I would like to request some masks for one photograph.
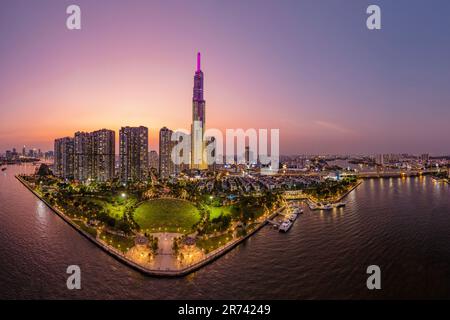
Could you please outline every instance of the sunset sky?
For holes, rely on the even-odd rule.
[[[424,1],[304,0],[141,0],[96,0],[46,1],[2,0],[0,6],[0,151],[24,146],[51,150],[54,138],[70,135],[79,130],[84,131],[106,128],[118,131],[121,126],[143,125],[150,128],[150,149],[157,149],[157,134],[161,127],[190,129],[193,79],[197,51],[202,52],[202,66],[205,76],[206,124],[208,128],[279,128],[282,154],[426,152],[437,155],[450,154],[450,1],[442,0]],[[66,7],[70,4],[80,5],[82,12],[82,31],[69,31],[66,27]],[[369,4],[379,4],[382,10],[382,30],[371,31],[366,28],[366,9]]]

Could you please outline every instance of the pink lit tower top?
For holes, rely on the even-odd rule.
[[[192,113],[191,144],[191,168],[196,169],[204,169],[204,166],[202,158],[204,147],[203,138],[205,130],[205,101],[203,95],[204,76],[201,67],[201,55],[199,51],[197,54],[197,68],[195,72],[194,79],[193,95],[192,106]]]
[[[201,54],[199,51],[197,54],[197,68],[194,77],[193,99],[194,102],[197,101],[201,102],[202,100],[204,104],[203,95],[203,80],[204,78],[203,73],[201,70]]]

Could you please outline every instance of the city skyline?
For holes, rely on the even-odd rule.
[[[450,299],[450,128],[447,123],[450,116],[450,18],[450,0],[73,0],[2,0],[0,7],[0,248],[0,300],[129,300],[152,301],[166,315],[183,318],[252,317],[278,318],[303,309],[299,301],[410,301]],[[133,308],[121,308],[129,317]]]
[[[208,128],[280,128],[280,154],[328,154],[429,153],[433,155],[447,155],[449,130],[444,120],[450,116],[448,107],[450,97],[445,87],[450,77],[450,62],[446,59],[450,50],[447,34],[440,32],[449,26],[444,16],[449,4],[438,0],[433,8],[420,1],[408,1],[408,16],[404,12],[405,2],[378,1],[383,8],[384,28],[378,33],[369,32],[364,25],[366,1],[349,1],[345,3],[284,2],[280,6],[270,1],[258,1],[258,12],[252,11],[252,1],[241,5],[239,14],[232,10],[234,4],[198,2],[186,4],[178,2],[175,8],[162,2],[138,3],[124,12],[117,2],[78,2],[83,11],[83,28],[78,32],[70,32],[64,28],[65,4],[52,1],[26,4],[29,10],[23,10],[24,1],[6,3],[2,8],[2,22],[0,46],[1,50],[0,101],[3,115],[0,121],[0,153],[26,145],[45,150],[51,150],[53,138],[67,136],[76,131],[90,132],[99,128],[108,128],[117,132],[124,125],[149,127],[149,150],[158,150],[158,134],[161,127],[189,129],[192,63],[192,56],[199,50],[207,57],[203,62],[208,72]],[[421,24],[411,26],[411,20],[421,20]],[[108,20],[116,16],[118,23],[113,25]],[[43,34],[38,38],[32,38],[34,34]],[[203,19],[194,19],[200,13]]]

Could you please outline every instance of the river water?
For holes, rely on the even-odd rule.
[[[136,272],[108,255],[82,236],[49,209],[14,178],[15,173],[34,171],[32,165],[12,166],[0,173],[0,299],[53,299],[242,299],[309,299],[450,298],[450,185],[434,183],[430,178],[367,180],[346,197],[347,207],[329,212],[312,212],[306,209],[288,233],[282,234],[268,226],[229,253],[191,275],[181,278],[153,278]],[[82,289],[69,291],[66,287],[66,267],[73,264],[80,265]],[[370,291],[366,287],[366,267],[373,264],[381,266],[381,290]]]

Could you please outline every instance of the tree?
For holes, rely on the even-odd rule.
[[[52,176],[53,174],[49,167],[45,164],[41,164],[36,174],[40,177]]]

